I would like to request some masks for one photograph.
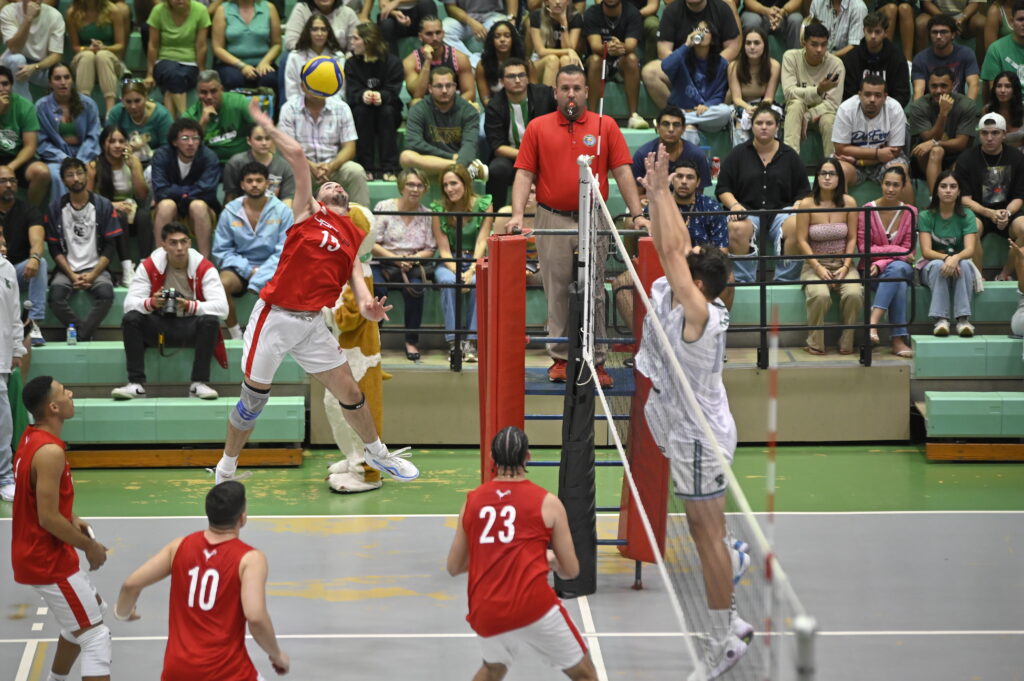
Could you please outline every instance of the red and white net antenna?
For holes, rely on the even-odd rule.
[[[764,681],[771,681],[773,671],[777,670],[778,660],[777,654],[778,646],[782,644],[781,638],[773,635],[773,615],[777,606],[777,596],[773,578],[775,521],[776,467],[777,441],[779,324],[778,305],[773,305],[770,325],[769,342],[768,384],[767,445],[768,451],[766,469],[766,526],[765,531],[768,547],[765,557],[765,575],[767,586],[765,593],[765,603],[764,640],[769,652],[765,657]],[[779,639],[778,645],[773,644],[773,639]]]

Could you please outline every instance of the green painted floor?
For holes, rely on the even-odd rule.
[[[914,446],[841,446],[833,447],[780,447],[776,511],[1024,510],[1024,464],[927,463],[921,448]],[[334,451],[308,451],[303,466],[295,468],[258,469],[248,481],[250,515],[387,515],[457,513],[467,492],[478,483],[479,453],[471,450],[421,450],[413,458],[424,473],[413,483],[386,482],[381,490],[357,495],[332,494],[324,481],[326,466],[334,461]],[[202,500],[211,483],[211,476],[195,469],[163,469],[155,470],[75,470],[76,512],[83,516],[154,516],[203,515]],[[765,450],[760,447],[740,447],[733,467],[754,510],[764,509]],[[600,467],[598,471],[598,506],[618,506],[622,469]],[[531,468],[530,478],[554,492],[558,482],[555,468]],[[555,458],[556,450],[536,450],[533,457],[538,460]],[[10,504],[0,504],[0,517],[10,517]],[[601,451],[599,458],[614,458],[614,451]]]

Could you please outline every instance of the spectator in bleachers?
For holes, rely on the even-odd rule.
[[[468,56],[470,62],[474,69],[480,59],[480,49],[473,49],[465,43],[475,38],[477,44],[482,44],[486,39],[488,31],[496,22],[513,16],[514,0],[447,0],[443,3],[448,16],[443,21],[443,28],[449,45]]]
[[[285,26],[284,35],[284,49],[290,51],[295,50],[301,34],[311,16],[318,14],[325,16],[343,52],[349,51],[347,42],[352,30],[359,22],[359,18],[353,10],[345,4],[344,0],[299,0],[294,6]]]
[[[301,74],[303,66],[312,58],[320,56],[333,57],[344,70],[346,62],[343,50],[328,21],[324,15],[317,13],[310,16],[303,28],[293,51],[288,53],[284,76],[285,76],[284,102],[301,96]],[[345,98],[345,89],[340,89],[333,97]]]
[[[826,157],[834,155],[832,133],[837,111],[842,101],[842,92],[845,79],[845,68],[841,59],[828,51],[829,32],[822,24],[810,24],[804,28],[803,48],[784,52],[781,68],[781,78],[785,107],[784,140],[786,144],[797,151],[808,130],[813,126],[819,129],[823,150]]]
[[[222,185],[226,204],[244,194],[242,186],[242,168],[253,162],[258,162],[268,169],[267,195],[276,197],[291,208],[295,192],[295,181],[293,169],[277,151],[273,140],[261,126],[256,125],[251,128],[247,141],[249,149],[232,157],[224,168]]]
[[[940,171],[953,166],[958,156],[973,143],[978,120],[978,115],[975,103],[959,93],[953,91],[953,73],[946,67],[939,67],[928,77],[929,96],[914,101],[906,110],[908,132],[911,137],[911,157],[925,178],[928,186],[932,187]]]
[[[471,103],[475,103],[475,75],[467,55],[446,44],[441,20],[434,16],[427,16],[421,20],[419,35],[422,45],[403,59],[403,66],[406,88],[411,98],[410,108],[427,95],[430,89],[431,74],[436,68],[444,67],[451,70],[456,85],[456,89],[462,98]]]
[[[722,0],[677,0],[666,6],[661,18],[657,46],[657,57],[645,65],[642,70],[642,78],[649,96],[656,107],[663,108],[668,100],[671,84],[661,67],[661,61],[685,43],[687,39],[702,21],[711,27],[712,34],[719,37],[722,58],[727,62],[734,60],[740,52],[740,23],[734,7]]]
[[[928,316],[935,320],[933,334],[940,337],[949,336],[951,319],[956,318],[956,333],[964,338],[973,336],[974,328],[970,321],[972,303],[978,271],[971,261],[977,244],[980,225],[974,213],[962,204],[960,185],[952,171],[947,170],[940,173],[928,208],[920,213],[918,224],[922,261],[917,265],[921,271],[921,282],[932,291]],[[950,289],[954,294],[950,301]]]
[[[374,257],[393,258],[399,257],[426,258],[433,257],[437,246],[431,226],[431,211],[421,203],[429,185],[427,175],[418,169],[408,168],[398,173],[397,182],[399,197],[378,202],[374,208],[376,235],[376,241],[372,251]],[[374,295],[386,296],[386,283],[406,282],[419,285],[429,279],[428,270],[434,271],[434,263],[423,264],[411,260],[405,261],[375,262],[371,264],[374,282]],[[424,291],[422,287],[406,287],[401,289],[404,305],[404,325],[409,330],[405,335],[405,354],[409,361],[420,362],[419,335],[415,330],[421,327]],[[416,213],[415,215],[381,215],[393,211]]]
[[[313,96],[303,87],[303,97],[287,101],[281,109],[279,127],[302,145],[310,166],[313,183],[317,186],[332,180],[341,184],[355,203],[365,206],[369,203],[369,192],[366,173],[363,167],[355,161],[357,132],[350,107],[343,100]]]
[[[493,212],[492,197],[486,194],[479,196],[474,193],[472,180],[466,168],[460,164],[452,164],[441,175],[442,198],[431,203],[430,207],[435,213],[456,212],[486,213],[488,215],[462,219],[461,228],[454,217],[434,217],[433,222],[433,235],[441,258],[472,258],[472,262],[440,262],[433,273],[437,284],[454,284],[458,282],[470,287],[468,303],[463,309],[469,321],[467,329],[476,332],[476,261],[486,255],[487,241],[493,226]],[[452,288],[445,288],[440,291],[442,308],[446,329],[459,328],[463,320],[455,320],[455,298],[460,290]],[[473,363],[477,359],[475,342],[476,338],[474,333],[463,341],[461,350],[465,361]],[[446,333],[445,338],[449,344],[450,352],[454,350],[454,334]]]
[[[766,100],[772,103],[779,85],[781,74],[781,64],[769,55],[767,32],[758,27],[744,30],[743,47],[735,61],[728,64],[727,76],[729,85],[729,98],[734,108],[733,115],[733,145],[737,146],[750,139],[750,118],[757,103]]]
[[[277,8],[267,0],[225,0],[212,15],[211,39],[216,68],[225,89],[230,91],[242,88],[269,87],[277,94],[279,78],[276,69],[277,59],[281,52],[281,24]]]
[[[913,226],[916,222],[917,208],[900,201],[903,188],[910,180],[900,165],[887,168],[881,180],[882,196],[864,206],[887,209],[858,213],[857,252],[871,252],[869,276],[893,279],[901,278],[907,281],[886,281],[871,283],[876,289],[870,313],[871,325],[877,325],[887,313],[889,323],[897,325],[889,329],[892,354],[904,358],[914,357],[909,342],[907,304],[908,292],[913,280]],[[873,326],[868,333],[871,346],[880,343],[877,329]],[[866,230],[870,235],[870,249],[866,247]]]
[[[857,212],[841,210],[856,207],[857,203],[845,190],[844,173],[837,158],[829,158],[820,163],[812,188],[812,194],[796,203],[795,208],[816,211],[796,213],[795,237],[800,255],[817,256],[803,261],[800,278],[804,282],[819,280],[829,283],[806,283],[804,287],[808,326],[821,326],[832,303],[831,294],[838,291],[840,297],[840,320],[843,325],[856,325],[863,309],[863,289],[851,255],[856,251],[857,237]],[[814,355],[826,355],[825,336],[823,329],[808,330],[804,351]],[[849,328],[840,332],[839,355],[853,354],[855,328]]]
[[[65,194],[53,200],[45,219],[46,237],[51,255],[57,268],[49,288],[49,305],[54,314],[64,326],[75,325],[79,341],[89,341],[113,304],[113,282],[107,266],[117,257],[117,241],[123,234],[119,216],[109,200],[87,189],[87,168],[80,159],[68,157],[61,163],[60,176],[67,189]],[[91,309],[85,319],[80,319],[68,302],[74,291],[87,291],[92,299]]]
[[[380,4],[377,21],[381,29],[382,35],[391,52],[395,57],[399,56],[399,42],[401,38],[414,37],[419,33],[422,20],[427,17],[436,16],[437,10],[433,0],[379,0]],[[361,21],[370,21],[370,11],[375,0],[366,0],[359,17]]]
[[[1013,6],[1016,0],[992,0],[986,18],[984,36],[984,45],[986,50],[998,39],[1013,33]]]
[[[61,162],[68,157],[76,158],[86,163],[94,159],[100,152],[99,142],[100,124],[97,104],[90,96],[83,96],[77,91],[70,69],[61,63],[50,68],[49,77],[51,93],[36,102],[36,111],[40,126],[37,151],[39,158],[49,166],[51,177],[50,194],[51,200],[64,194],[67,190],[60,176]]]
[[[150,28],[147,50],[147,74],[144,82],[150,91],[156,84],[164,94],[164,103],[173,118],[178,118],[186,111],[188,94],[196,88],[200,69],[205,67],[208,44],[207,32],[211,22],[207,8],[195,0],[166,0],[155,5],[147,21]]]
[[[205,145],[215,152],[222,166],[236,154],[247,150],[246,139],[253,124],[248,109],[249,98],[243,94],[225,91],[217,71],[213,70],[202,70],[198,79],[198,100],[185,112],[184,117],[197,120],[203,132]]]
[[[683,137],[695,145],[700,145],[700,131],[711,133],[726,129],[732,121],[732,107],[726,103],[728,63],[721,58],[717,39],[706,24],[700,24],[695,32],[691,34],[686,43],[663,60],[662,69],[673,84],[668,105],[677,106],[687,112],[686,128]]]
[[[38,206],[45,201],[50,189],[50,172],[46,165],[36,159],[39,125],[36,109],[30,101],[12,91],[14,76],[6,66],[0,66],[0,164],[9,167],[18,179],[19,186],[27,190],[27,197],[32,204]]]
[[[1020,148],[1024,142],[1024,96],[1020,79],[1014,71],[1004,71],[999,73],[993,81],[989,91],[988,97],[981,114],[996,113],[1002,115],[1007,125],[1007,133],[1004,144]]]
[[[744,10],[741,16],[742,26],[745,32],[755,28],[776,36],[782,44],[784,49],[798,49],[800,45],[800,35],[803,18],[801,12],[802,0],[745,0],[744,5]]]
[[[819,22],[827,28],[829,33],[828,51],[841,58],[863,40],[863,20],[868,11],[867,7],[862,0],[812,0],[808,19],[812,22]]]
[[[146,168],[149,164],[155,149],[166,144],[169,130],[173,122],[170,113],[163,104],[148,99],[148,90],[145,84],[138,80],[130,80],[123,84],[121,102],[113,107],[107,114],[107,123],[115,125],[126,133],[132,152]]]
[[[356,161],[369,171],[368,177],[393,181],[399,168],[398,147],[398,128],[402,120],[403,103],[400,98],[403,76],[401,61],[387,50],[378,26],[371,22],[362,22],[353,31],[349,41],[353,54],[345,63],[346,79],[345,83],[346,97],[352,111],[358,137],[356,144]]]
[[[953,21],[956,31],[965,39],[976,38],[976,59],[979,64],[984,56],[985,0],[921,0],[921,10],[915,20],[918,48],[926,44],[929,36],[925,33],[931,29],[930,19],[940,15],[946,15]]]
[[[569,64],[583,65],[580,55],[580,38],[583,27],[583,15],[575,11],[573,4],[568,0],[543,0],[541,7],[530,12],[529,17],[529,28],[532,46],[535,56],[533,62],[537,71],[537,81],[545,85],[553,86],[558,69]]]
[[[844,101],[837,111],[832,137],[837,157],[841,160],[847,187],[854,187],[865,181],[880,182],[885,169],[894,165],[902,165],[909,176],[910,163],[904,152],[907,130],[907,120],[904,110],[894,99],[887,97],[885,80],[878,76],[870,74],[863,78],[859,94]],[[914,203],[913,187],[909,183],[904,189],[903,200],[908,203]]]
[[[0,291],[0,501],[13,502],[16,491],[12,463],[12,440],[15,436],[13,418],[8,395],[8,384],[11,373],[22,365],[22,358],[29,352],[23,344],[23,332],[21,319],[18,288],[15,284],[17,277],[13,265],[6,259],[7,248],[5,239],[0,234],[0,279],[5,285]]]
[[[227,295],[227,312],[226,323],[231,339],[242,339],[242,332],[237,319],[234,298],[244,295],[248,291],[258,294],[274,274],[287,232],[294,220],[291,208],[268,192],[269,173],[267,167],[258,161],[249,161],[240,171],[243,196],[228,202],[218,220],[212,252],[213,259],[220,269],[220,280]]]
[[[979,221],[977,241],[972,250],[974,262],[979,271],[983,265],[982,239],[986,233],[997,233],[1010,240],[1018,240],[1024,237],[1024,155],[1018,148],[1005,145],[1006,121],[1001,115],[992,113],[983,115],[978,125],[979,144],[961,154],[956,166],[956,175],[960,199]],[[1007,280],[1015,270],[1012,250],[996,280]]]
[[[0,10],[0,33],[6,48],[0,59],[0,64],[7,67],[14,75],[14,92],[30,101],[34,99],[30,92],[29,83],[33,83],[40,87],[47,87],[49,70],[61,61],[64,49],[65,22],[59,11],[51,6],[31,0],[23,0],[9,3]]]
[[[515,57],[524,61],[526,57],[522,38],[511,21],[501,20],[492,25],[486,37],[480,61],[476,67],[476,85],[481,105],[486,106],[493,94],[502,88],[501,68],[507,59]],[[528,68],[532,72],[532,66],[528,64]]]
[[[519,145],[526,127],[534,118],[554,111],[556,107],[552,89],[545,85],[529,83],[527,65],[522,59],[510,58],[502,65],[502,87],[491,99],[486,108],[484,126],[488,145],[493,154],[489,167],[487,191],[493,198],[497,209],[506,204],[515,173],[514,163],[518,155]]]
[[[863,22],[863,41],[843,56],[845,74],[842,98],[846,100],[858,93],[861,80],[869,73],[878,75],[885,79],[889,96],[899,102],[901,106],[906,107],[910,101],[911,90],[909,75],[903,58],[897,49],[885,34],[888,20],[882,12],[872,12],[865,16]]]
[[[191,247],[191,240],[187,227],[172,221],[164,226],[160,235],[161,247],[148,256],[136,271],[124,301],[124,313],[121,324],[129,383],[112,391],[112,398],[122,400],[146,397],[145,351],[146,347],[194,347],[189,396],[204,399],[217,399],[218,393],[209,386],[211,360],[214,356],[226,368],[226,355],[219,329],[221,320],[227,315],[227,298],[216,269],[211,262]],[[168,297],[172,289],[177,298]]]
[[[643,19],[635,6],[622,0],[601,0],[583,13],[583,36],[589,51],[586,61],[588,96],[588,109],[598,111],[598,101],[603,92],[602,72],[609,81],[621,77],[627,102],[628,116],[627,127],[635,129],[646,129],[650,126],[638,113],[640,81],[640,63],[637,53],[638,44],[643,37]],[[672,75],[665,69],[674,90],[677,85]]]
[[[31,342],[33,346],[45,345],[45,341],[37,324],[45,318],[48,280],[48,265],[44,256],[45,242],[44,218],[35,204],[23,200],[17,196],[17,180],[13,171],[7,165],[0,165],[0,225],[7,244],[6,258],[14,265],[20,289],[25,292],[32,306],[29,312]]]
[[[959,30],[956,21],[950,16],[940,14],[930,18],[926,24],[931,46],[923,49],[914,56],[911,72],[914,93],[912,98],[917,99],[925,95],[928,74],[941,65],[950,68],[954,75],[954,91],[966,94],[969,99],[976,101],[979,93],[979,71],[977,58],[972,50],[955,42]]]
[[[699,189],[702,191],[711,184],[710,169],[706,155],[700,147],[688,141],[682,136],[686,123],[686,115],[680,108],[669,105],[660,111],[656,120],[657,137],[639,147],[633,154],[631,168],[641,197],[645,196],[645,189],[640,179],[646,175],[645,161],[649,153],[656,152],[659,144],[664,145],[668,156],[668,170],[671,175],[684,161],[692,162],[697,170],[699,181]]]
[[[128,37],[120,14],[111,0],[73,0],[67,14],[67,33],[70,46],[74,55],[71,66],[80,90],[90,97],[98,80],[105,103],[105,111],[109,112],[116,102],[118,82],[125,70],[123,60]]]
[[[406,126],[405,150],[400,153],[400,163],[403,168],[415,167],[436,178],[454,162],[467,167],[473,179],[487,180],[488,168],[477,157],[477,143],[479,123],[479,114],[473,106],[455,94],[455,80],[453,72],[446,67],[435,67],[430,73],[430,95],[409,109]]]
[[[989,84],[999,72],[1006,70],[1013,70],[1019,74],[1024,73],[1024,0],[1017,0],[1013,6],[1013,30],[1011,34],[998,39],[990,46],[985,55],[980,74],[981,80]]]
[[[916,34],[915,19],[917,12],[917,0],[878,0],[875,4],[875,11],[885,17],[885,37],[891,43],[894,39],[897,26],[899,27],[903,57],[907,63],[911,63],[914,55],[914,43]]]
[[[118,255],[122,268],[122,281],[124,285],[130,284],[132,273],[132,261],[128,235],[134,235],[138,244],[138,260],[145,258],[154,248],[150,211],[151,200],[148,186],[141,163],[131,151],[126,134],[115,125],[107,125],[100,134],[101,154],[88,164],[87,189],[111,201],[123,228],[122,237],[117,241]]]
[[[792,208],[795,202],[810,192],[804,165],[796,151],[776,138],[782,118],[769,102],[762,102],[756,106],[752,121],[753,139],[733,149],[723,161],[716,188],[716,196],[726,209],[734,213],[730,218],[730,244],[735,255],[758,254],[758,236],[762,224],[767,227],[767,239],[774,249],[774,254],[782,254],[783,225],[789,217],[787,210]],[[781,261],[776,265],[775,276],[777,280],[796,281],[801,263],[797,261]],[[736,282],[750,282],[755,280],[756,263],[749,261],[733,261]],[[746,215],[747,210],[777,210],[779,213],[764,215]],[[749,248],[741,247],[749,242]]]
[[[657,39],[660,22],[659,10],[662,0],[623,0],[632,5],[639,11],[642,18],[642,38],[639,48],[638,55],[641,59],[641,65],[657,57]]]
[[[189,219],[200,253],[210,254],[210,243],[214,216],[221,210],[217,197],[217,187],[221,178],[221,170],[216,154],[203,144],[202,130],[196,121],[186,118],[178,118],[171,127],[168,134],[168,144],[157,149],[154,153],[151,165],[151,184],[155,203],[154,238],[158,245],[164,226],[179,219]]]

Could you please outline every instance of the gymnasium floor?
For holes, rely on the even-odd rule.
[[[818,617],[817,679],[831,681],[874,679],[1011,681],[1024,679],[1024,584],[1024,466],[1009,464],[929,464],[915,447],[784,448],[780,453],[776,531],[778,554],[808,611]],[[465,621],[465,577],[450,579],[443,566],[461,499],[476,482],[478,453],[434,450],[415,456],[425,475],[412,484],[387,483],[377,492],[349,497],[329,494],[321,478],[330,453],[313,451],[300,469],[258,471],[248,482],[251,519],[242,538],[267,552],[270,561],[269,608],[297,679],[470,679],[480,660]],[[202,528],[201,502],[210,480],[193,470],[85,471],[76,472],[77,512],[90,520],[112,553],[106,565],[93,575],[100,592],[112,603],[122,578],[172,537]],[[598,593],[566,604],[587,637],[606,680],[685,678],[690,668],[660,580],[651,566],[645,569],[645,591],[631,590],[633,566],[612,548],[599,551]],[[8,560],[1,562],[0,681],[45,679],[57,631],[30,590],[13,584]],[[109,622],[115,636],[113,679],[158,679],[166,626],[165,582],[144,593],[139,623]],[[735,470],[757,511],[763,504],[763,456],[760,448],[740,448]],[[615,469],[598,469],[598,505],[615,504],[622,474]],[[534,661],[523,660],[508,679],[565,678]],[[760,653],[748,656],[727,679],[755,678]],[[0,545],[10,542],[9,504],[0,507]],[[554,470],[534,469],[531,479],[553,488]],[[268,679],[274,676],[261,651],[252,645],[253,659]],[[598,534],[613,536],[616,518],[601,516]],[[744,579],[741,601],[754,596],[756,579]]]

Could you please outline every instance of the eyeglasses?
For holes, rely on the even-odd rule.
[[[17,184],[17,179],[15,178],[0,178],[0,185],[4,185],[9,184],[13,185]]]
[[[425,185],[420,183],[407,181],[404,185],[404,188],[412,190],[421,190],[425,189]]]
[[[821,170],[818,174],[819,177],[824,178],[834,177],[838,177],[838,172],[834,170]]]
[[[454,83],[435,83],[430,86],[430,88],[443,90],[454,89],[457,87]]]
[[[185,143],[194,142],[200,142],[201,138],[197,136],[181,135],[183,136],[178,137],[178,141]]]
[[[528,78],[528,74],[524,72],[520,73],[506,73],[503,77],[513,80],[523,80]]]

